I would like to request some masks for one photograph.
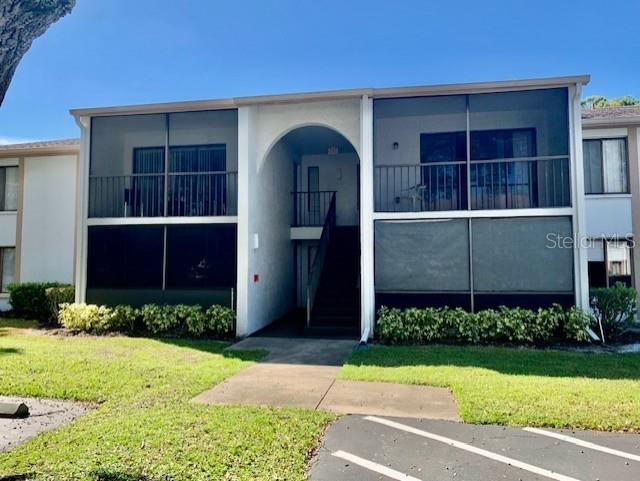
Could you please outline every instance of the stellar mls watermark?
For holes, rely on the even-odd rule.
[[[631,248],[635,247],[635,242],[631,233],[621,237],[612,238],[604,234],[597,236],[592,235],[588,236],[580,235],[569,235],[550,232],[546,236],[546,241],[545,248],[554,249],[560,248],[565,249],[572,249],[576,247],[583,249],[596,248],[600,247],[603,240],[620,242],[626,244]]]

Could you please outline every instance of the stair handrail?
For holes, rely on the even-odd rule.
[[[330,239],[336,226],[336,192],[333,192],[323,226],[317,249],[309,272],[307,286],[307,315],[306,322],[308,328],[310,325],[311,315],[321,275],[324,265]]]

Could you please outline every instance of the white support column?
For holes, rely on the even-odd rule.
[[[76,223],[75,221],[76,235],[75,272],[75,302],[83,304],[86,300],[87,254],[87,242],[88,230],[87,226],[88,210],[89,169],[90,155],[91,123],[91,118],[87,117],[80,117],[75,120],[81,130],[81,139],[77,174]]]
[[[249,287],[250,277],[249,266],[250,244],[250,211],[251,179],[256,176],[251,174],[251,166],[256,164],[252,156],[252,140],[253,135],[252,122],[252,112],[251,107],[239,107],[238,112],[238,187],[237,192],[238,198],[237,227],[237,256],[236,335],[240,337],[247,335],[249,331],[248,325],[249,321]]]
[[[373,335],[375,312],[374,258],[374,231],[373,214],[374,210],[373,173],[373,100],[366,95],[361,98],[360,135],[361,142],[360,149],[360,164],[361,182],[360,189],[361,193],[360,216],[361,248],[361,331],[362,335],[368,332],[368,337],[372,339]]]
[[[583,245],[583,239],[587,233],[586,226],[584,179],[582,140],[581,99],[581,85],[577,84],[569,88],[570,136],[570,148],[572,191],[572,203],[574,211],[573,220],[573,228],[575,244],[574,249],[574,285],[576,296],[576,305],[585,310],[589,309],[588,263],[587,250]]]

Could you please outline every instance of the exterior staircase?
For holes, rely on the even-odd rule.
[[[359,228],[350,226],[334,226],[327,247],[312,307],[310,311],[310,318],[307,325],[306,333],[317,335],[322,334],[333,335],[358,336],[360,331],[360,249]]]

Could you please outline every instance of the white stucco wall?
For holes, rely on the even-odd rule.
[[[586,196],[585,207],[587,234],[590,237],[611,237],[618,236],[623,237],[633,232],[632,223],[632,199],[630,195],[622,196]]]
[[[290,228],[292,213],[292,205],[290,195],[293,183],[293,155],[283,143],[278,143],[271,151],[261,168],[256,171],[256,181],[251,211],[252,225],[249,237],[248,253],[249,261],[249,293],[247,334],[258,330],[290,311],[294,306],[294,284],[295,274],[293,247],[290,237]],[[254,246],[256,234],[259,247]],[[254,280],[254,275],[258,275],[258,282]]]
[[[73,282],[75,237],[76,179],[77,155],[59,155],[57,156],[33,157],[25,157],[21,253],[20,258],[20,282],[37,281],[57,281],[69,283]]]
[[[357,149],[360,145],[360,99],[349,100],[267,105],[239,108],[238,151],[239,175],[238,196],[238,310],[237,335],[246,336],[269,324],[295,306],[295,281],[293,247],[290,237],[291,211],[291,193],[293,186],[293,154],[278,142],[285,134],[298,127],[317,125],[332,128],[347,138]],[[259,247],[254,249],[254,235],[258,233]],[[259,282],[254,282],[254,274],[259,275]]]
[[[256,128],[254,140],[256,156],[259,162],[264,161],[265,156],[280,138],[295,128],[312,125],[326,126],[333,129],[344,136],[358,151],[360,143],[360,99],[351,100],[312,102],[295,104],[273,105],[267,105],[255,107],[256,117]]]

